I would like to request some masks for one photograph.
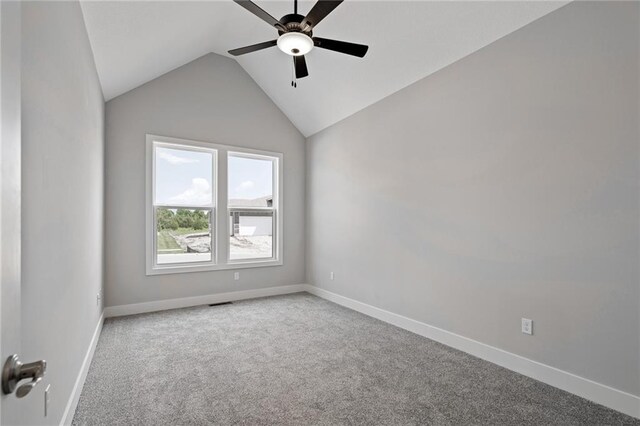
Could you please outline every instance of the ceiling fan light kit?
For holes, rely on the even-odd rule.
[[[315,47],[326,49],[362,58],[368,50],[369,46],[347,42],[322,38],[313,36],[312,31],[316,25],[337,7],[344,0],[319,0],[312,8],[306,17],[301,15],[297,14],[297,0],[294,0],[294,13],[286,15],[278,20],[249,0],[233,0],[238,4],[276,29],[279,35],[277,39],[228,51],[232,55],[237,56],[276,46],[283,52],[293,57],[294,79],[304,78],[309,75],[304,55],[308,53]],[[294,80],[291,87],[298,87]]]
[[[298,56],[307,54],[314,46],[313,40],[305,34],[300,32],[289,32],[281,35],[277,40],[277,45],[280,50],[285,53],[292,56]]]

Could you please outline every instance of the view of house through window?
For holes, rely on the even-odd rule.
[[[230,234],[229,247],[229,260],[266,259],[274,257],[274,236],[275,220],[273,198],[274,178],[274,158],[236,153],[229,153],[228,160],[228,188],[229,230]]]
[[[214,203],[212,190],[213,184],[213,162],[214,156],[212,151],[189,148],[179,149],[156,145],[155,150],[155,174],[154,215],[156,239],[156,261],[157,265],[212,261],[212,214]]]

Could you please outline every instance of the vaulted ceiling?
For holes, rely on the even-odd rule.
[[[298,88],[291,87],[292,59],[275,47],[238,57],[237,61],[303,134],[309,136],[333,124],[420,79],[425,77],[564,5],[566,1],[371,1],[346,0],[313,30],[316,36],[366,44],[370,46],[367,56],[361,59],[317,48],[306,55],[310,76],[298,81]],[[82,1],[82,8],[106,101],[113,98],[210,52],[228,56],[227,50],[277,38],[276,30],[229,0],[220,1]],[[293,11],[293,1],[255,1],[277,19]],[[307,14],[314,1],[300,1],[298,13]]]

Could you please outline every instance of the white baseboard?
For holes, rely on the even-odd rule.
[[[144,313],[209,304],[220,303],[263,297],[287,294],[299,292],[303,292],[307,290],[307,284],[299,284],[295,285],[291,285],[248,290],[206,295],[141,303],[105,307],[105,318],[129,315]]]
[[[497,348],[433,326],[345,297],[308,284],[305,289],[312,294],[396,326],[454,348],[563,390],[634,417],[640,418],[640,397],[616,389],[550,366]]]
[[[61,426],[71,425],[77,406],[89,369],[100,335],[105,316],[104,311],[101,315],[86,353],[77,378],[67,404],[60,423]]]

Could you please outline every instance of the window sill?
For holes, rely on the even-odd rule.
[[[193,265],[165,266],[161,266],[153,268],[147,268],[146,273],[147,276],[183,273],[202,272],[243,269],[264,267],[283,266],[282,260],[274,260],[270,259],[263,261],[232,261],[226,264],[204,265]]]

